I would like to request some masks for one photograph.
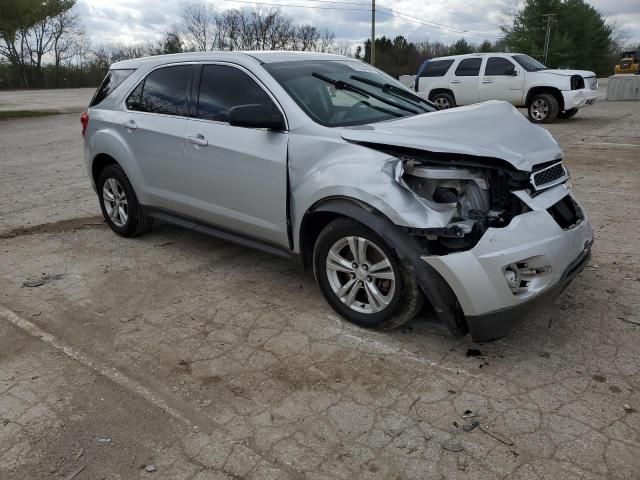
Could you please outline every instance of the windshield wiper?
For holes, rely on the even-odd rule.
[[[431,107],[435,107],[432,104],[419,96],[406,91],[392,84],[386,83],[382,83],[363,77],[356,75],[351,75],[350,78],[357,81],[379,88],[384,92],[406,100],[409,100],[415,103],[423,103],[428,105]],[[426,109],[421,105],[418,105],[418,108],[420,108],[426,112],[430,111]]]
[[[415,114],[421,113],[412,108],[400,104],[381,96],[361,88],[357,86],[342,80],[335,80],[322,74],[315,72],[311,75],[334,86],[338,90],[345,90],[354,92],[362,95],[368,98],[370,97],[380,101],[386,104],[405,111]]]

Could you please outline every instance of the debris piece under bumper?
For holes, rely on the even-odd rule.
[[[518,324],[537,312],[538,308],[550,302],[582,269],[588,260],[593,238],[591,227],[586,217],[575,227],[565,230],[560,227],[547,211],[528,212],[513,219],[510,225],[504,228],[490,228],[474,248],[468,251],[439,256],[422,256],[422,260],[434,268],[447,282],[455,294],[465,315],[470,332],[475,341],[484,341],[504,336]]]

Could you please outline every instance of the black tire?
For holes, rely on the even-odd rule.
[[[440,92],[435,94],[431,96],[431,101],[438,106],[439,109],[448,109],[456,107],[455,97],[452,94],[444,92]]]
[[[349,218],[339,218],[328,224],[321,232],[316,241],[313,254],[313,261],[314,275],[323,295],[332,308],[340,315],[347,320],[362,327],[374,329],[389,329],[401,326],[407,322],[419,312],[424,303],[424,296],[418,285],[417,279],[410,266],[401,264],[391,247],[377,234],[363,225]],[[361,237],[372,243],[381,250],[390,262],[395,279],[395,287],[393,295],[387,306],[376,312],[362,313],[354,310],[345,304],[333,290],[327,271],[326,264],[330,249],[340,240],[352,236]]]
[[[119,165],[113,164],[104,168],[99,176],[97,187],[100,205],[105,220],[112,230],[119,235],[125,237],[135,237],[149,231],[152,225],[152,219],[144,214],[133,189],[125,173]],[[104,195],[105,184],[109,180],[115,180],[123,192],[126,200],[126,212],[127,216],[126,221],[120,222],[121,218],[112,219],[107,210]]]
[[[567,110],[563,112],[559,113],[558,118],[563,119],[567,119],[571,118],[577,114],[579,109],[578,108],[574,108],[574,109]]]
[[[557,117],[560,111],[559,102],[552,94],[545,93],[541,93],[533,96],[530,101],[528,107],[528,115],[531,122],[536,123],[549,123],[554,121]]]

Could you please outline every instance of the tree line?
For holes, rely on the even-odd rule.
[[[142,56],[191,51],[229,50],[288,50],[329,52],[352,56],[369,62],[371,45],[369,40],[354,50],[350,41],[337,41],[333,32],[313,25],[297,23],[277,9],[251,8],[217,10],[205,0],[195,0],[185,6],[179,19],[159,41],[133,44],[91,45],[80,18],[74,11],[76,0],[0,0],[0,89],[97,86],[111,63]],[[442,56],[475,52],[518,51],[542,59],[546,27],[543,14],[553,13],[548,63],[550,67],[570,67],[592,70],[601,75],[611,73],[622,49],[622,39],[614,26],[608,23],[597,10],[581,0],[525,0],[516,10],[510,13],[502,28],[503,36],[499,40],[470,43],[464,38],[450,44],[425,40],[411,41],[404,36],[376,38],[376,66],[394,76],[414,74],[425,59]]]
[[[376,53],[376,66],[392,76],[409,75],[415,74],[425,59],[454,55],[482,52],[506,52],[508,48],[504,41],[500,40],[493,42],[486,40],[480,43],[470,43],[463,38],[449,44],[443,42],[417,41],[409,41],[403,35],[392,38],[384,36],[375,39]],[[360,58],[366,62],[370,62],[371,48],[371,43],[368,39],[364,45],[364,50],[360,47],[356,47],[355,57]]]

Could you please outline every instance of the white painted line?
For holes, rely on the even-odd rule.
[[[106,377],[115,383],[130,391],[135,393],[158,408],[166,412],[173,417],[191,426],[192,422],[177,410],[167,405],[165,401],[159,398],[146,388],[134,380],[126,376],[114,368],[105,366],[81,353],[60,341],[57,337],[45,331],[35,324],[21,317],[11,310],[0,304],[0,317],[2,317],[12,324],[30,335],[39,339],[57,350],[62,352],[70,358],[79,362],[85,366]]]

